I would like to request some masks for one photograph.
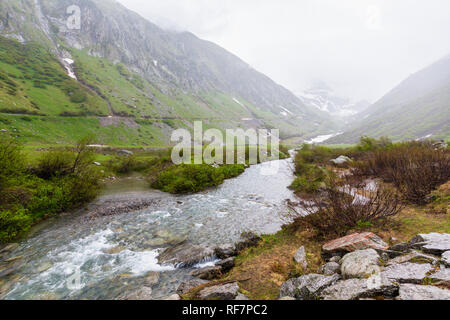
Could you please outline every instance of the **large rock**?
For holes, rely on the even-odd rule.
[[[447,251],[442,254],[442,263],[448,267],[450,267],[450,251]]]
[[[159,264],[172,264],[178,267],[190,267],[213,256],[213,251],[211,248],[194,245],[184,242],[183,242],[165,250],[158,256],[158,260]]]
[[[191,272],[191,276],[199,278],[203,280],[212,280],[220,278],[223,274],[221,272],[222,268],[218,266],[214,266],[212,267],[207,267],[195,270]]]
[[[194,280],[186,281],[184,282],[179,285],[177,289],[177,294],[181,294],[180,295],[188,293],[192,289],[204,284],[208,282],[207,281],[199,279],[192,279]]]
[[[440,270],[433,274],[428,277],[429,278],[433,281],[436,282],[441,282],[450,283],[450,268],[441,268]]]
[[[380,274],[391,280],[395,281],[399,283],[414,283],[418,284],[422,283],[427,276],[427,274],[433,270],[432,264],[417,264],[406,262],[408,263],[390,265]]]
[[[257,246],[259,242],[262,238],[252,232],[245,232],[240,236],[243,240],[240,242],[236,244],[235,248],[237,252],[240,252],[248,248]]]
[[[306,251],[304,246],[301,246],[294,255],[294,260],[299,264],[305,269],[307,269],[308,265],[306,255]]]
[[[341,273],[344,279],[355,278],[361,278],[369,276],[376,273],[380,271],[379,263],[380,257],[377,252],[373,249],[368,249],[364,250],[360,250],[349,253],[345,255],[341,261]]]
[[[450,300],[450,290],[441,289],[437,287],[432,286],[428,286],[409,284],[400,284],[399,296],[396,298],[399,300]]]
[[[336,273],[340,273],[340,266],[338,263],[334,262],[329,262],[321,267],[319,272],[325,275],[332,275]]]
[[[346,156],[342,155],[337,158],[329,161],[337,165],[341,165],[343,164],[352,162],[352,159]]]
[[[394,297],[398,291],[398,287],[391,281],[378,275],[375,275],[367,279],[351,279],[340,281],[333,285],[325,289],[322,293],[321,297],[326,300],[356,300],[362,298],[371,298],[380,296],[387,297]]]
[[[152,289],[149,287],[142,287],[142,288],[131,294],[126,297],[125,300],[151,300],[153,299],[152,294]]]
[[[425,252],[428,253],[441,255],[443,253],[450,250],[450,234],[430,233],[428,234],[420,234],[416,236],[411,240],[411,244],[414,248],[421,249]]]
[[[341,255],[358,250],[370,249],[383,250],[387,250],[389,246],[379,237],[372,233],[367,232],[365,233],[356,233],[337,239],[331,241],[323,245],[322,252],[325,258],[330,257],[337,255]]]
[[[314,300],[318,299],[322,291],[329,286],[334,284],[340,279],[340,275],[327,276],[316,274],[308,274],[298,278],[290,279],[284,283],[281,287],[280,293],[279,297],[291,297],[295,298],[299,300]]]
[[[211,286],[201,290],[198,295],[199,298],[203,300],[232,300],[236,298],[238,294],[239,288],[238,284],[234,282],[235,283],[230,283],[222,285]]]

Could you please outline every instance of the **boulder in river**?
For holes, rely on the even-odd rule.
[[[234,300],[238,294],[239,288],[238,283],[235,282],[226,284],[217,285],[205,288],[198,292],[198,297],[202,300]]]
[[[214,254],[220,259],[226,259],[231,257],[236,256],[237,253],[234,246],[232,245],[222,245],[224,246],[220,246],[214,249]]]
[[[221,270],[223,269],[219,266],[214,266],[212,267],[207,267],[195,270],[191,272],[191,276],[199,278],[203,280],[212,280],[220,278],[222,274]]]
[[[175,265],[179,267],[190,267],[213,256],[213,250],[210,248],[197,245],[190,244],[186,242],[183,242],[176,245],[165,250],[158,256],[158,260],[159,264],[171,264]]]
[[[355,278],[361,278],[369,276],[376,273],[380,271],[379,263],[380,257],[378,253],[373,249],[368,249],[364,250],[360,250],[349,253],[344,256],[341,261],[341,273],[344,279]]]
[[[252,232],[246,232],[242,233],[241,238],[243,239],[241,242],[237,243],[235,247],[237,252],[243,251],[244,250],[248,248],[257,246],[259,242],[262,238]]]
[[[400,286],[399,295],[396,300],[450,300],[450,290],[443,289],[433,286],[429,286],[410,284],[402,284]]]
[[[374,234],[370,232],[363,233],[356,233],[337,239],[330,241],[323,245],[322,250],[323,255],[325,258],[334,256],[341,255],[358,250],[370,249],[383,250],[387,250],[389,247],[381,238]]]
[[[218,262],[216,265],[217,266],[221,268],[222,273],[226,273],[231,270],[234,266],[235,265],[234,258],[232,257],[225,259]]]

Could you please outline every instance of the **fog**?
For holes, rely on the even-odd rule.
[[[308,88],[313,82],[324,81],[339,94],[356,100],[363,99],[375,101],[409,75],[450,53],[450,1],[442,0],[277,0],[118,0],[125,6],[164,28],[192,32],[201,38],[215,42],[295,93]]]

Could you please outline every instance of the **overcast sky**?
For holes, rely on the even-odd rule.
[[[432,63],[450,52],[450,1],[446,0],[223,0],[119,0],[122,4],[164,28],[190,31],[199,37],[216,43],[235,54],[254,67],[295,93],[303,90],[316,81],[324,81],[338,93],[356,100],[361,99],[375,101],[412,73]]]

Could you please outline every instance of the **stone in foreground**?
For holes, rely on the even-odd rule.
[[[309,266],[308,265],[306,257],[306,251],[304,245],[297,250],[297,251],[294,256],[294,260],[299,264],[305,269]]]
[[[399,283],[414,283],[418,284],[423,282],[423,281],[427,276],[427,274],[433,270],[432,264],[417,264],[406,262],[408,263],[390,265],[381,274],[387,278],[391,280],[397,281]]]
[[[290,279],[283,284],[280,291],[280,297],[292,297],[298,300],[315,300],[319,298],[320,294],[323,290],[329,286],[334,284],[340,279],[340,275],[327,276],[316,274],[308,274],[298,278]]]
[[[376,273],[380,271],[379,263],[380,257],[378,253],[373,249],[368,249],[364,250],[360,250],[349,253],[345,255],[341,261],[341,274],[344,279],[355,278],[361,278],[369,276]]]
[[[440,270],[428,277],[434,282],[443,282],[449,284],[450,282],[450,268],[441,268]]]
[[[324,257],[330,257],[336,255],[341,255],[358,250],[362,250],[371,248],[377,250],[387,250],[389,247],[381,238],[374,234],[369,232],[364,233],[355,233],[329,242],[323,245],[322,250]]]
[[[428,253],[441,255],[443,253],[450,250],[450,234],[430,233],[428,234],[420,234],[416,236],[412,239],[410,243],[414,248],[421,249],[425,252]]]
[[[321,297],[325,300],[356,300],[362,298],[372,298],[380,296],[385,297],[394,297],[398,291],[398,287],[391,281],[376,275],[366,279],[351,279],[337,282],[337,283],[325,289],[322,293]]]
[[[238,283],[228,283],[230,284],[219,285],[208,287],[200,291],[198,295],[200,299],[205,300],[232,300],[236,298],[238,294],[239,288]]]
[[[441,289],[437,287],[432,286],[428,286],[409,284],[400,285],[399,295],[396,300],[450,300],[450,290]]]

